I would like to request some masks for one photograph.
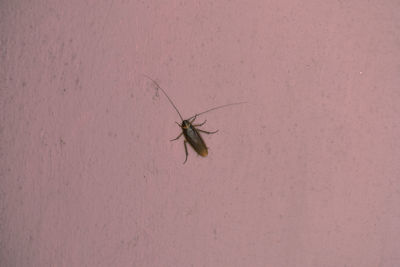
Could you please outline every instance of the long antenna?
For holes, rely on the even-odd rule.
[[[191,117],[186,120],[189,120],[194,117],[198,116],[211,111],[222,108],[230,106],[244,104],[248,102],[238,102],[236,103],[232,103],[219,106],[215,107],[200,113],[198,113]]]
[[[182,121],[184,120],[179,111],[173,102],[169,97],[167,94],[160,86],[157,82],[148,76],[144,74],[141,74],[152,81],[163,93],[167,98],[171,104],[175,109],[180,117]]]

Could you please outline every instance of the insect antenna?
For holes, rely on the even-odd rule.
[[[144,76],[149,79],[156,85],[158,89],[160,89],[167,98],[171,104],[177,112],[180,117],[182,121],[184,120],[179,111],[173,102],[167,94],[160,86],[155,80],[144,74],[141,74]]]
[[[236,103],[232,103],[219,106],[215,107],[205,111],[198,113],[191,117],[186,120],[189,120],[195,117],[206,113],[211,111],[219,109],[230,106],[244,104],[248,102],[238,102]]]

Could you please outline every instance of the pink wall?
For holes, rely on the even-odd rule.
[[[400,266],[400,49],[400,6],[398,1],[288,1],[55,1],[0,1],[1,52],[0,107],[0,266]],[[168,142],[180,132],[175,123],[179,118],[164,96],[156,94],[153,85],[142,77],[142,73],[150,75],[166,89],[186,118],[210,107],[231,102],[248,101],[246,105],[231,107],[207,114],[198,120],[208,119],[204,129],[220,129],[219,134],[203,137],[210,148],[208,157],[200,158],[190,149],[187,164],[183,165],[184,153],[182,141]]]

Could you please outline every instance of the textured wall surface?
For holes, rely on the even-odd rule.
[[[302,1],[298,0],[254,1],[55,1],[0,1],[0,41],[0,266],[400,266],[400,5],[398,1]],[[180,133],[175,123],[179,118],[165,97],[154,89],[154,85],[143,77],[143,73],[155,78],[169,94],[185,117],[218,105],[240,101],[249,103],[204,114],[198,120],[208,119],[203,129],[220,131],[204,138],[210,149],[208,158],[199,157],[190,148],[188,162],[183,166],[184,152],[182,141],[169,142]]]

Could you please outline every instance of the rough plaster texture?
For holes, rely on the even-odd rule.
[[[0,266],[400,266],[400,5],[398,1],[288,1],[53,1],[0,1],[1,52],[0,109]],[[180,132],[175,123],[179,118],[164,96],[156,94],[153,85],[141,77],[142,72],[152,76],[167,90],[185,117],[223,103],[248,101],[247,105],[232,107],[206,114],[200,119],[208,119],[204,129],[220,129],[218,134],[203,137],[210,148],[208,158],[200,158],[190,149],[187,165],[182,165],[184,154],[182,141],[168,142]]]

